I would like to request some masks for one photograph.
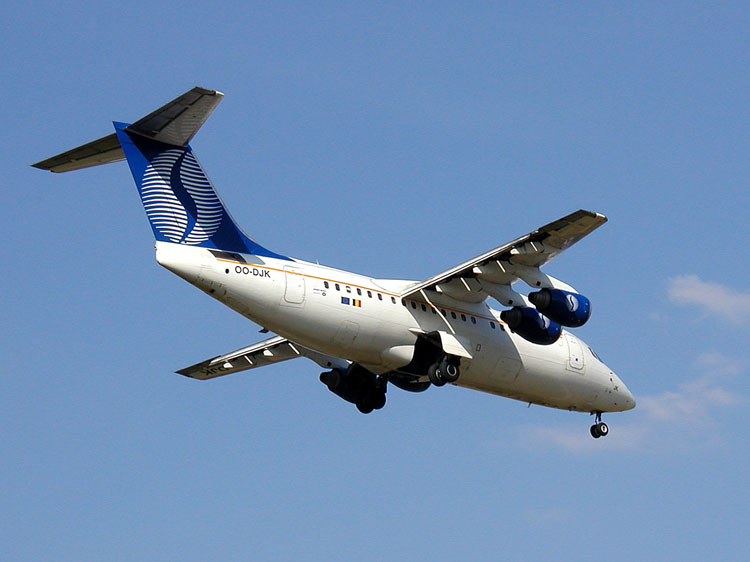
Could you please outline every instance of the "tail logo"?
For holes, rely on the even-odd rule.
[[[223,206],[206,175],[191,152],[183,149],[169,149],[158,154],[145,169],[141,184],[141,197],[147,215],[155,230],[171,242],[190,245],[197,245],[209,239],[218,229],[223,218]]]

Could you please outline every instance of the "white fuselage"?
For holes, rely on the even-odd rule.
[[[429,302],[419,297],[402,300],[399,295],[415,282],[376,279],[297,260],[292,261],[248,255],[217,255],[206,249],[162,242],[156,242],[156,258],[160,264],[259,325],[292,341],[319,352],[356,362],[374,373],[383,374],[410,363],[418,333],[441,331],[453,333],[466,343],[471,357],[461,359],[461,375],[457,385],[523,401],[557,408],[593,412],[623,411],[634,407],[635,401],[625,385],[593,352],[585,343],[566,330],[554,344],[544,346],[531,343],[511,332],[500,319],[500,314],[485,303],[469,303],[434,293]]]

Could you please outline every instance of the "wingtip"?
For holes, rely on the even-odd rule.
[[[215,95],[219,97],[223,97],[224,95],[225,94],[220,91],[216,90],[199,86],[195,86],[192,91],[206,95]]]
[[[584,209],[579,209],[578,213],[583,213],[593,218],[595,218],[603,223],[608,221],[608,219],[604,214],[597,212]]]

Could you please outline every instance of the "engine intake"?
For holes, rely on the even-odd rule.
[[[534,304],[537,310],[555,322],[568,327],[579,327],[585,324],[591,313],[591,304],[588,298],[580,294],[558,289],[550,289],[546,288],[528,295],[529,300]]]
[[[542,314],[538,310],[528,307],[515,307],[511,309],[501,312],[501,319],[507,323],[510,329],[528,341],[541,345],[549,345],[557,341],[561,334],[562,330],[561,325]]]

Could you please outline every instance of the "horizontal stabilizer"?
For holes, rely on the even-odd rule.
[[[127,127],[125,132],[134,133],[167,144],[177,146],[186,146],[207,119],[223,97],[222,92],[195,87],[150,114]]]
[[[58,173],[80,169],[119,161],[125,159],[120,143],[115,133],[73,149],[32,165],[33,167]]]
[[[145,117],[126,127],[126,132],[148,138],[172,146],[185,147],[222,99],[223,94],[218,91],[195,87]],[[126,159],[116,134],[112,134],[32,165],[37,168],[54,172],[65,172],[118,161]]]

